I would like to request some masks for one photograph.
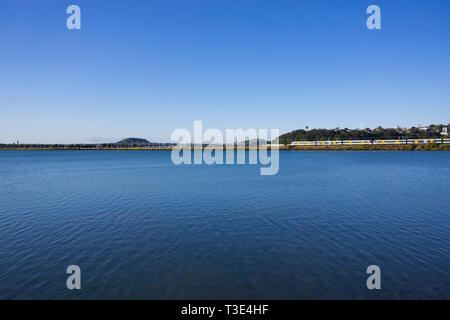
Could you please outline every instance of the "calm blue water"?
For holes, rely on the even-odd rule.
[[[224,299],[383,298],[450,298],[450,152],[280,152],[280,173],[275,176],[259,176],[259,167],[246,165],[173,166],[169,151],[0,151],[0,298],[55,298]],[[69,264],[80,265],[82,272],[82,291],[67,291],[65,270]],[[370,292],[366,287],[366,267],[373,264],[380,265],[382,274],[382,290]]]

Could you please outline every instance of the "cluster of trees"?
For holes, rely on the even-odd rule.
[[[300,129],[282,135],[278,138],[281,144],[289,144],[293,141],[322,140],[367,140],[390,139],[412,139],[417,138],[421,139],[430,138],[436,138],[440,137],[443,128],[448,126],[440,125],[431,125],[426,128],[428,129],[414,127],[410,128],[386,128],[378,127],[373,130],[369,128],[363,129],[350,129],[346,128],[342,129],[338,128],[332,129],[317,129],[307,130]]]

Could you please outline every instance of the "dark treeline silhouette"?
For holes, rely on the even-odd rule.
[[[417,138],[421,139],[430,138],[445,138],[440,134],[448,127],[444,125],[429,125],[431,126],[416,128],[417,127],[407,128],[386,128],[378,127],[373,130],[369,128],[363,129],[350,129],[346,128],[342,129],[338,128],[334,129],[327,129],[297,130],[284,134],[279,137],[279,143],[284,144],[289,144],[293,141],[345,140],[366,140],[389,139],[412,139]]]

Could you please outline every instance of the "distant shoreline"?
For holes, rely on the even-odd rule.
[[[450,144],[431,144],[419,144],[397,145],[345,145],[323,146],[281,146],[277,149],[283,151],[450,151]],[[51,147],[33,148],[19,147],[17,148],[8,147],[4,148],[0,148],[0,150],[19,151],[43,151],[47,150],[50,151],[54,150],[79,151],[171,151],[174,147],[118,147],[114,148],[94,147],[90,148],[74,147]],[[258,150],[263,148],[251,147],[246,146],[245,150]],[[210,150],[215,148],[209,147],[202,147],[201,150]],[[199,150],[199,148],[191,148],[191,150]],[[239,149],[235,147],[234,150],[243,150],[239,148]],[[224,148],[219,148],[222,150],[227,150]],[[269,151],[272,148],[268,147]]]

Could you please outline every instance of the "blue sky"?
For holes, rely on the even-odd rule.
[[[338,1],[302,0],[196,0],[126,1],[0,0],[0,144],[15,141],[49,143],[105,142],[131,136],[147,138],[153,141],[168,141],[173,130],[177,128],[192,129],[194,120],[203,120],[205,128],[279,128],[282,133],[307,126],[314,128],[399,126],[450,122],[450,0],[381,1],[345,0]],[[372,3],[381,7],[382,30],[366,29],[366,9]],[[80,5],[82,30],[66,29],[66,7],[72,4]]]

